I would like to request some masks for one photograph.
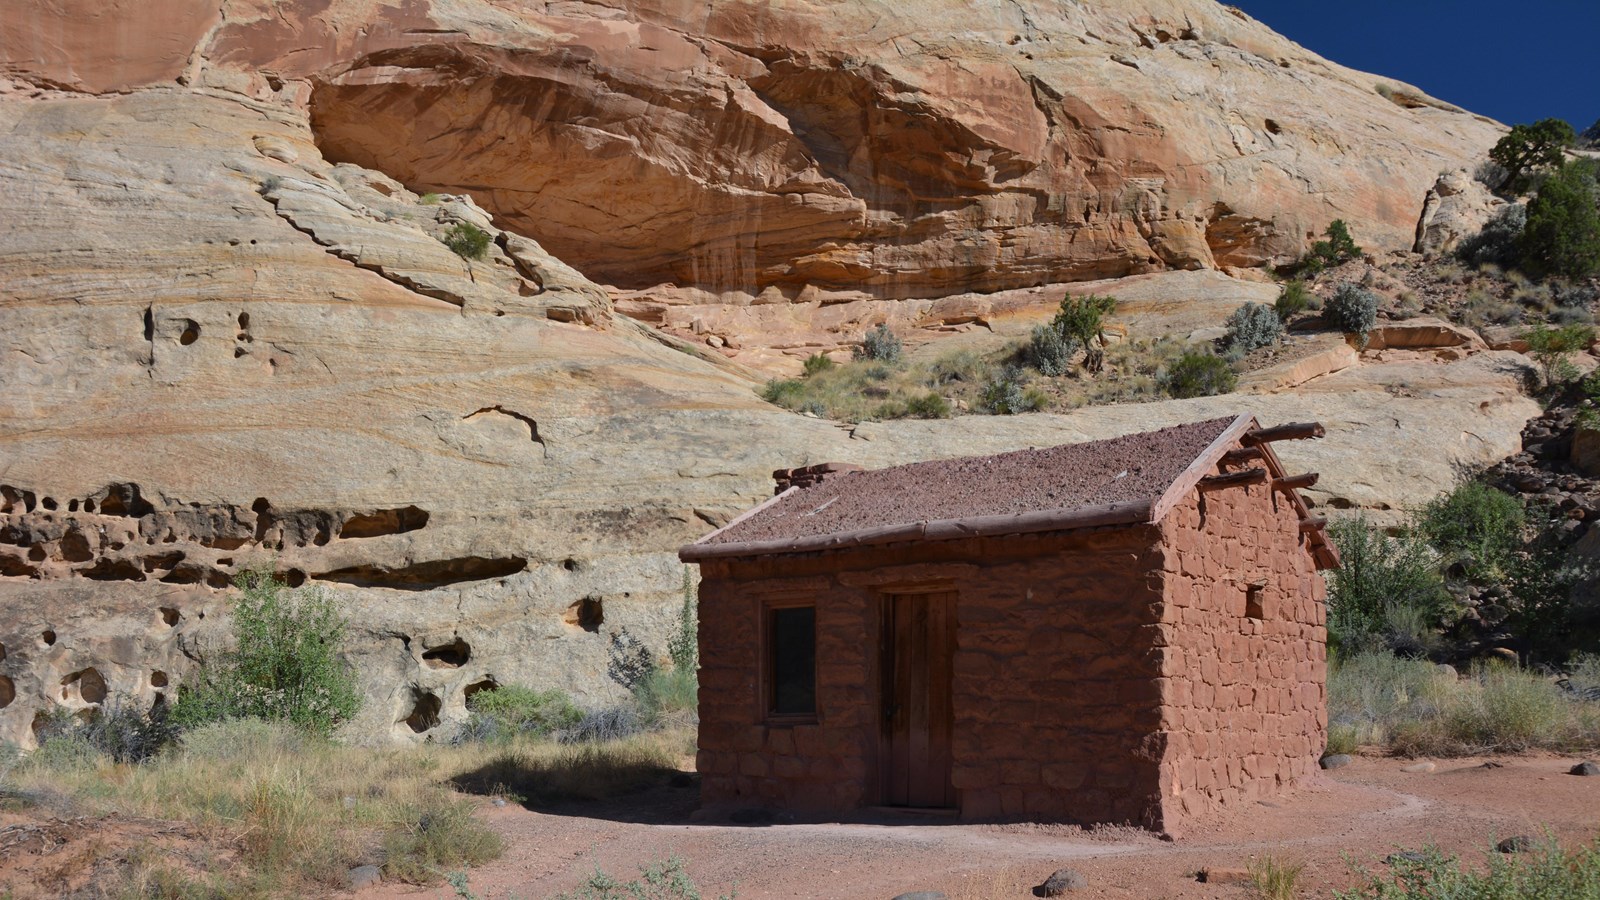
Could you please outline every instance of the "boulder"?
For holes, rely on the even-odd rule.
[[[1088,886],[1088,880],[1082,873],[1070,868],[1063,868],[1057,870],[1033,891],[1034,895],[1038,897],[1059,897]]]
[[[1352,756],[1347,754],[1331,754],[1322,757],[1319,763],[1322,769],[1329,770],[1343,767],[1349,765],[1354,761]]]
[[[1586,777],[1591,777],[1600,776],[1600,765],[1593,761],[1584,761],[1575,765],[1569,770],[1569,774]]]
[[[1412,248],[1414,252],[1432,255],[1450,253],[1464,240],[1477,234],[1507,203],[1474,179],[1464,168],[1440,174],[1434,185],[1424,197],[1423,209],[1418,221],[1416,236]]]

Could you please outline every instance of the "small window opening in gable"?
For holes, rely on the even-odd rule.
[[[814,605],[770,609],[767,633],[768,683],[768,711],[775,716],[808,716],[816,714],[816,642]]]
[[[1266,581],[1257,581],[1246,586],[1246,617],[1259,621],[1265,618]]]

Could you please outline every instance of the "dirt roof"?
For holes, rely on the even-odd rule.
[[[1199,456],[1239,419],[1227,417],[1099,441],[991,455],[925,462],[878,470],[836,474],[820,483],[791,492],[700,542],[700,547],[789,541],[921,523],[1082,510],[1121,504],[1148,509]]]

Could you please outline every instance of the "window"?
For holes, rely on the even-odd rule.
[[[1265,603],[1266,581],[1257,581],[1246,586],[1246,618],[1261,620],[1265,618]]]
[[[771,608],[768,623],[768,712],[776,716],[810,716],[816,713],[816,659],[815,606]]]

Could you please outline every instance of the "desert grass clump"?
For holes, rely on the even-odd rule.
[[[1048,404],[1048,398],[1038,390],[1027,386],[1024,373],[1019,367],[1007,366],[995,372],[984,386],[981,396],[981,405],[984,410],[996,415],[1011,415],[1038,410]]]
[[[1295,316],[1307,310],[1320,308],[1321,302],[1306,286],[1305,282],[1299,279],[1290,279],[1283,287],[1274,305],[1274,310],[1281,321],[1286,322]]]
[[[1255,900],[1296,900],[1299,879],[1304,869],[1304,864],[1288,861],[1271,854],[1252,859],[1248,868],[1249,877],[1248,886]]]
[[[638,878],[624,882],[597,868],[575,891],[556,895],[555,900],[703,900],[703,896],[686,869],[687,863],[682,857],[674,855],[663,861],[642,866]],[[718,900],[733,900],[736,894],[721,896]]]
[[[469,717],[461,727],[455,739],[459,741],[504,741],[520,735],[544,737],[576,725],[582,720],[583,714],[564,691],[554,689],[541,691],[518,685],[504,685],[474,692],[466,700]]]
[[[677,771],[680,758],[692,749],[692,739],[685,731],[640,733],[620,740],[600,743],[553,744],[537,742],[521,742],[501,750],[451,778],[452,785],[466,793],[512,797],[533,806],[608,799],[664,784]]]
[[[1532,900],[1538,898],[1569,900],[1589,900],[1600,896],[1600,840],[1568,849],[1549,836],[1527,853],[1510,854],[1488,851],[1486,867],[1467,866],[1458,856],[1447,855],[1432,845],[1418,852],[1391,857],[1384,875],[1360,872],[1361,882],[1347,891],[1334,891],[1335,900]]]
[[[419,801],[406,805],[384,840],[384,872],[391,878],[416,884],[431,884],[443,880],[451,869],[479,865],[499,857],[504,849],[504,841],[475,817],[473,803],[442,790],[427,792]]]

